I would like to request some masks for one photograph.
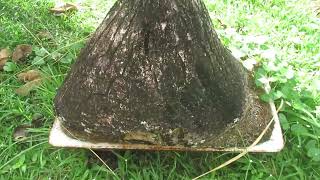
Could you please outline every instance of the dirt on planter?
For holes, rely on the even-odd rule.
[[[267,126],[273,117],[271,109],[269,104],[262,102],[259,98],[257,92],[251,91],[251,99],[252,103],[248,110],[247,114],[240,120],[238,120],[233,123],[229,124],[225,130],[220,134],[216,137],[208,139],[206,146],[218,148],[223,148],[238,147],[238,148],[250,146],[260,135]],[[272,132],[273,124],[262,138],[261,142],[266,142],[264,141],[269,140]]]

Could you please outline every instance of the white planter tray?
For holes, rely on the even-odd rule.
[[[235,152],[245,151],[246,147],[241,148],[237,147],[231,148],[213,148],[192,147],[170,146],[153,145],[137,144],[120,144],[104,142],[102,143],[95,143],[82,141],[71,137],[66,134],[62,129],[61,122],[57,117],[50,132],[49,141],[50,144],[56,147],[74,148],[97,149],[106,149],[104,150],[113,149],[140,150],[154,150],[158,151],[161,150],[184,151],[195,151],[212,152],[216,151]],[[276,108],[273,102],[269,102],[270,106],[274,119],[273,130],[270,139],[264,142],[261,142],[257,145],[251,148],[247,148],[249,152],[278,152],[282,150],[284,146],[283,136],[279,120],[277,113]]]

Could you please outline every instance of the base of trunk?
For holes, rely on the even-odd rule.
[[[242,147],[246,147],[253,143],[261,133],[270,121],[276,114],[268,104],[260,102],[258,95],[258,91],[252,88],[249,92],[248,100],[247,104],[249,105],[244,116],[240,119],[236,119],[225,128],[219,131],[215,129],[205,131],[201,128],[191,132],[181,128],[172,129],[165,131],[161,130],[167,125],[157,124],[160,127],[158,131],[152,131],[152,133],[139,131],[133,131],[128,133],[121,137],[111,140],[107,138],[104,139],[91,133],[90,140],[88,142],[88,137],[84,134],[76,130],[74,131],[69,128],[61,128],[68,136],[84,142],[101,143],[125,144],[134,147],[138,144],[142,145],[143,144],[151,147],[155,146],[160,147],[165,146],[172,147],[177,146],[183,148],[219,148]],[[263,140],[264,141],[268,140],[272,132],[270,128]],[[61,122],[65,121],[61,117],[57,117]],[[142,125],[146,125],[142,123]]]
[[[65,129],[61,123],[61,119],[57,118],[50,133],[49,142],[52,145],[58,147],[79,148],[102,149],[114,149],[137,150],[163,150],[186,151],[234,151],[239,152],[245,150],[247,146],[255,140],[263,130],[271,119],[272,116],[274,119],[274,123],[269,130],[269,131],[264,137],[261,143],[249,149],[249,152],[279,152],[284,146],[284,142],[280,125],[275,106],[273,102],[270,102],[269,105],[263,104],[258,106],[261,108],[252,108],[257,109],[265,110],[263,117],[256,114],[255,115],[257,119],[249,118],[238,122],[231,125],[222,133],[220,137],[213,139],[208,139],[208,143],[199,144],[198,146],[193,146],[191,147],[178,145],[172,146],[137,143],[119,142],[115,143],[109,142],[90,142],[77,139],[70,131]],[[254,113],[257,111],[252,111],[250,112]]]

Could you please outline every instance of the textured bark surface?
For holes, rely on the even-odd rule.
[[[63,85],[59,90],[55,100],[56,113],[62,120],[63,126],[79,138],[94,141],[122,142],[137,141],[141,143],[194,146],[206,142],[222,133],[229,125],[235,121],[241,120],[247,115],[252,103],[247,74],[242,66],[221,43],[212,27],[206,8],[201,0],[118,0],[100,26],[82,51],[78,59],[72,68]],[[264,112],[263,108],[258,113]]]

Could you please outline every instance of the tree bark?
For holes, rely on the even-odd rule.
[[[55,98],[55,104],[56,112],[65,128],[77,137],[92,141],[124,142],[128,138],[128,134],[135,132],[143,133],[144,137],[151,134],[153,139],[159,140],[154,142],[137,138],[132,140],[138,140],[144,143],[174,145],[180,144],[187,145],[196,145],[198,141],[219,135],[229,124],[243,117],[249,106],[248,76],[243,67],[222,44],[212,26],[208,13],[204,4],[201,0],[118,0],[113,7],[81,53]]]

